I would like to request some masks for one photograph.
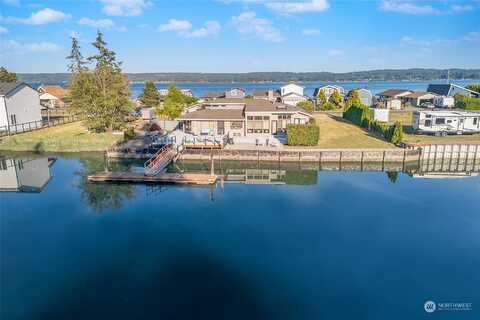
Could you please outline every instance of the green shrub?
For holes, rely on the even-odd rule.
[[[357,125],[366,128],[371,132],[377,135],[384,137],[388,141],[394,144],[399,143],[403,138],[403,128],[402,123],[397,121],[394,125],[390,125],[377,121],[371,119],[371,114],[370,110],[367,106],[361,105],[359,106],[350,106],[344,114],[344,118]]]
[[[315,146],[318,144],[319,136],[319,127],[314,124],[288,124],[287,127],[287,144],[294,146]]]
[[[336,109],[336,106],[330,102],[325,102],[327,103],[322,104],[320,108],[322,110],[332,110]]]
[[[454,98],[455,98],[455,106],[456,108],[460,108],[466,110],[480,110],[480,98],[478,98],[468,97],[460,94],[456,94]]]
[[[312,113],[314,110],[314,106],[312,101],[302,101],[298,103],[297,102],[297,106],[303,109],[308,112]]]
[[[124,131],[124,140],[129,140],[134,138],[135,136],[134,128],[132,127],[127,127]]]

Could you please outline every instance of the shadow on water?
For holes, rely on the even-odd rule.
[[[72,277],[70,283],[65,284],[57,299],[50,304],[43,307],[36,319],[155,319],[268,319],[267,311],[263,308],[259,289],[252,280],[241,275],[223,262],[219,261],[203,252],[192,250],[195,246],[189,248],[177,248],[176,252],[163,253],[151,260],[149,272],[136,273],[135,261],[120,265],[112,263],[93,273],[83,273],[78,277]],[[282,315],[283,319],[291,318],[288,313],[294,312],[286,310]]]

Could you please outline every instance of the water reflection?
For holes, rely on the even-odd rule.
[[[8,158],[0,156],[0,191],[9,192],[41,192],[51,178],[50,167],[55,162],[55,158],[43,157]]]
[[[133,200],[136,196],[135,186],[131,184],[100,184],[90,183],[87,179],[88,176],[108,169],[114,171],[128,171],[138,166],[138,163],[133,161],[110,161],[101,154],[94,153],[94,154],[83,155],[78,158],[82,168],[74,173],[79,178],[76,186],[80,189],[82,200],[90,206],[94,211],[101,212],[107,209],[117,209],[121,208],[125,200]]]

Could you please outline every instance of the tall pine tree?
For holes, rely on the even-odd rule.
[[[80,46],[76,37],[73,36],[71,37],[72,41],[72,46],[70,55],[65,58],[71,61],[70,62],[67,67],[68,70],[72,73],[78,73],[84,71],[88,69],[86,66],[87,63],[82,55],[80,51]]]
[[[155,108],[159,106],[160,102],[160,97],[154,82],[151,80],[147,80],[145,84],[143,92],[139,97],[139,101],[146,107],[151,107]]]
[[[71,109],[76,112],[81,114],[85,117],[88,128],[94,131],[104,131],[110,129],[119,129],[124,125],[126,117],[132,109],[132,105],[129,100],[130,95],[128,78],[122,72],[120,68],[120,63],[116,61],[115,53],[107,48],[102,33],[98,31],[96,40],[92,45],[99,51],[95,55],[87,59],[95,63],[95,69],[90,72],[82,72],[75,74],[72,78],[70,89]]]

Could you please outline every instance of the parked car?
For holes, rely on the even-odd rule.
[[[425,102],[420,105],[420,106],[424,108],[434,109],[435,107],[435,105],[433,103],[429,102]]]

